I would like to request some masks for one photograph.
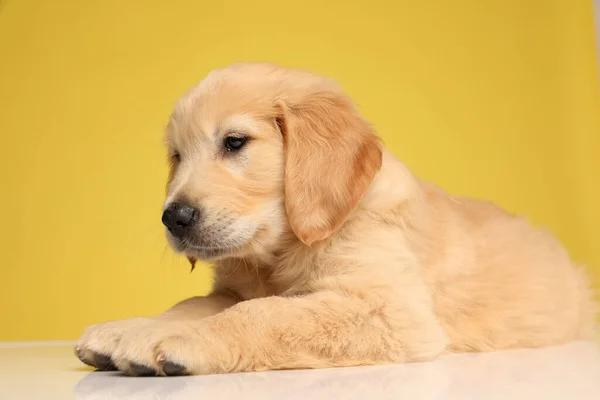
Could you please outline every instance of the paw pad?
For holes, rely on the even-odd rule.
[[[105,355],[96,353],[94,353],[93,357],[95,366],[98,370],[107,371],[113,371],[117,369],[113,363],[110,356]]]
[[[134,376],[138,376],[142,377],[149,376],[156,376],[158,372],[154,369],[150,367],[141,364],[135,363],[131,363],[129,369],[129,373]]]
[[[89,351],[85,351],[78,347],[75,350],[75,352],[80,361],[89,366],[94,367],[102,371],[113,371],[117,369],[112,361],[110,356],[94,352]]]
[[[173,362],[167,361],[163,364],[162,368],[165,375],[170,376],[176,376],[187,375],[185,371],[185,367],[179,364]]]

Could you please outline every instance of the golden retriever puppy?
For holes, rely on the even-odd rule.
[[[164,375],[205,374],[299,368],[318,368],[426,361],[444,353],[475,352],[554,345],[593,336],[596,311],[587,277],[550,233],[532,228],[525,219],[508,213],[487,202],[451,196],[435,186],[416,177],[381,144],[370,125],[359,114],[353,103],[334,82],[304,71],[268,64],[240,63],[213,72],[183,96],[174,109],[166,132],[171,170],[162,218],[170,245],[193,262],[197,259],[215,264],[214,290],[207,296],[187,299],[159,316],[98,324],[87,329],[77,344],[77,353],[81,360],[100,369],[116,368],[130,375]]]

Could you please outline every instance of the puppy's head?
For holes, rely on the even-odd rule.
[[[369,125],[358,114],[352,102],[333,82],[306,72],[265,64],[237,64],[213,72],[180,99],[171,116],[167,129],[167,142],[170,165],[170,173],[162,220],[166,227],[169,241],[175,249],[194,259],[211,260],[228,257],[258,256],[271,253],[279,248],[286,233],[291,233],[308,245],[328,237],[340,227],[361,199],[381,164],[381,152],[378,140]]]

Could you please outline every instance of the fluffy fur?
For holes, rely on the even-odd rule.
[[[454,197],[418,178],[382,146],[368,123],[359,115],[353,103],[334,82],[307,72],[268,64],[243,63],[215,71],[181,98],[172,114],[166,134],[171,167],[165,208],[174,201],[185,201],[199,209],[202,217],[191,235],[182,240],[166,234],[173,248],[189,258],[213,262],[216,273],[213,294],[189,299],[158,316],[106,323],[88,328],[78,343],[77,352],[82,361],[104,369],[117,368],[131,375],[204,374],[294,368],[318,368],[431,360],[444,353],[539,347],[592,337],[596,310],[587,277],[550,233],[531,227],[524,219],[506,212],[488,202]],[[231,134],[250,138],[240,151],[230,152],[222,144]]]

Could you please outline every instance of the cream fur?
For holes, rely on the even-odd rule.
[[[335,83],[307,72],[265,64],[237,64],[211,73],[203,82],[183,96],[173,112],[166,135],[172,164],[166,204],[176,199],[186,199],[202,209],[204,219],[197,233],[198,244],[182,244],[169,237],[174,248],[188,257],[215,263],[215,291],[209,296],[190,299],[157,316],[101,324],[88,328],[78,343],[77,353],[84,362],[103,368],[117,368],[130,374],[197,374],[396,363],[431,360],[443,353],[538,347],[592,337],[596,312],[586,272],[570,260],[565,250],[550,233],[531,227],[525,219],[508,213],[488,202],[454,197],[415,176],[389,152],[383,149],[370,127]],[[253,138],[237,155],[222,153],[221,145],[228,132],[241,132]]]

